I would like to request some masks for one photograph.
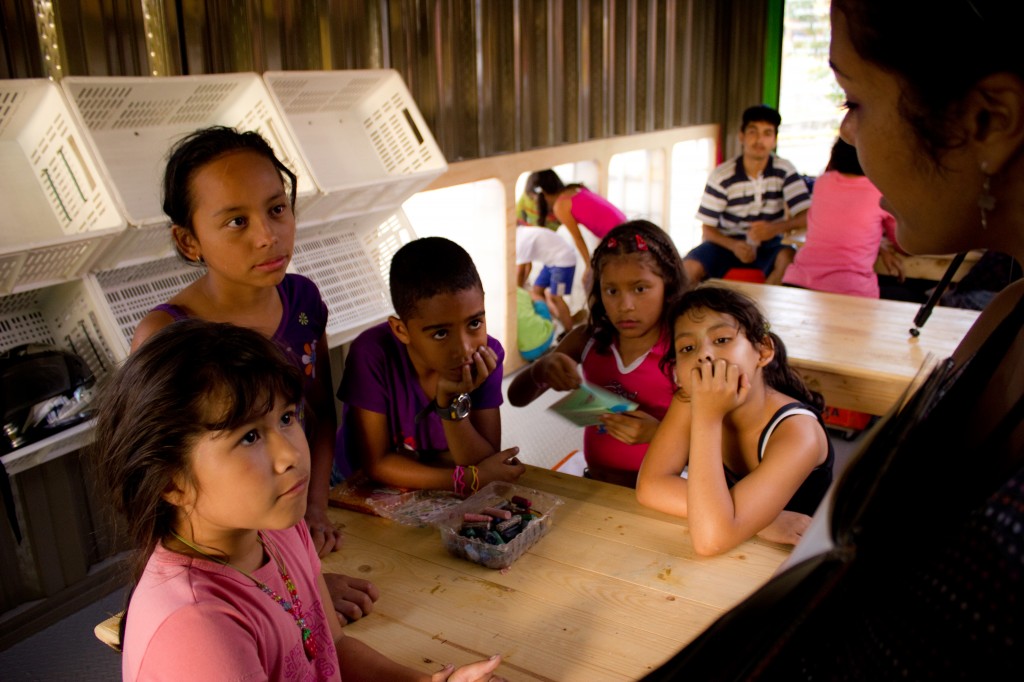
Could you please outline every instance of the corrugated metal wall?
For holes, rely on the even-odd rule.
[[[0,5],[0,78],[76,75],[168,75],[271,70],[395,68],[402,74],[449,161],[454,161],[694,124],[719,123],[731,134],[741,110],[761,97],[766,0],[4,0]]]

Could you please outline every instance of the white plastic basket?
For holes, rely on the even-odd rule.
[[[391,70],[352,70],[348,71],[322,71],[266,72],[263,77],[272,97],[281,111],[317,186],[325,196],[299,218],[301,222],[310,223],[383,210],[395,211],[409,197],[447,170],[447,163],[398,72]]]
[[[53,286],[0,297],[0,352],[28,343],[50,344],[75,353],[83,359],[96,377],[101,377],[114,368],[120,358],[114,349],[120,345],[116,331],[110,325],[102,299],[97,298],[82,279]]]
[[[4,209],[0,214],[0,294],[75,278],[91,266],[99,252],[125,227],[125,219],[118,211],[111,192],[89,147],[88,136],[77,124],[59,87],[48,80],[20,79],[0,81],[0,169],[3,179],[0,188]]]
[[[303,213],[316,205],[319,196],[295,144],[262,79],[251,72],[176,77],[65,77],[62,86],[80,125],[89,131],[89,141],[103,173],[113,188],[115,199],[131,227],[126,240],[101,267],[109,267],[165,256],[171,253],[166,219],[161,206],[161,184],[168,150],[177,140],[199,128],[222,125],[260,132],[274,149],[280,160],[298,175],[298,212]]]
[[[34,244],[31,248],[20,248],[0,249],[0,295],[48,286],[61,282],[72,280],[86,272],[104,255],[111,246],[119,241],[124,233],[121,229],[87,235],[78,235],[43,243]]]
[[[365,329],[385,320],[392,312],[388,283],[388,273],[392,256],[405,243],[416,237],[405,215],[399,211],[390,215],[380,213],[340,220],[299,230],[293,254],[292,269],[316,283],[329,310],[327,334],[329,346],[333,347],[349,342]]]
[[[190,266],[175,256],[131,266],[103,271],[90,276],[86,279],[94,282],[107,305],[120,334],[126,357],[136,326],[154,307],[169,300],[182,289],[205,273],[205,269]]]

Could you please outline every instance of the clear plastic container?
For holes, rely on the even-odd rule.
[[[451,512],[438,524],[444,546],[454,555],[493,569],[502,569],[508,567],[550,530],[553,513],[563,502],[559,497],[550,494],[513,484],[495,481],[490,483],[460,504],[452,508]],[[493,545],[478,539],[465,537],[459,534],[465,513],[479,513],[484,508],[510,500],[515,495],[531,500],[531,511],[541,514],[528,523],[524,530],[505,544]]]

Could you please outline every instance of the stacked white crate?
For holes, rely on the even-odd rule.
[[[130,226],[117,248],[105,255],[99,267],[103,269],[139,263],[172,255],[170,236],[161,203],[162,179],[168,151],[176,141],[199,128],[218,125],[258,131],[271,145],[280,159],[298,175],[298,210],[308,210],[316,204],[319,195],[290,136],[260,77],[250,72],[193,76],[163,77],[65,77],[62,86],[80,126],[88,132],[88,141],[104,175],[113,189],[115,200]]]
[[[299,215],[300,226],[293,263],[297,271],[310,277],[319,286],[330,311],[328,341],[331,347],[349,341],[363,329],[383,320],[392,311],[386,277],[392,254],[403,244],[416,236],[400,205],[443,173],[448,165],[399,74],[392,70],[266,72],[263,77],[322,197],[312,208]]]
[[[96,376],[101,376],[116,363],[117,332],[108,326],[103,298],[95,295],[80,278],[124,232],[126,223],[90,149],[87,132],[79,127],[59,87],[48,80],[0,80],[0,199],[5,207],[0,213],[0,353],[27,344],[50,344],[81,355]],[[11,452],[0,460],[10,474],[69,452],[84,443],[89,429],[83,426]]]
[[[168,149],[177,139],[199,128],[220,124],[260,132],[298,177],[298,229],[291,268],[316,282],[329,309],[328,342],[333,347],[349,342],[362,330],[385,319],[391,311],[387,274],[392,254],[416,235],[400,207],[403,201],[447,170],[444,158],[397,71],[269,72],[265,80],[253,74],[145,78],[65,77],[62,93],[49,81],[31,85],[48,91],[49,107],[63,106],[62,125],[80,131],[73,140],[105,205],[93,214],[117,217],[116,226],[103,232],[94,225],[76,228],[92,240],[103,237],[109,240],[92,249],[74,272],[61,271],[60,279],[81,278],[22,298],[0,299],[0,351],[18,345],[9,330],[29,319],[39,326],[30,333],[31,341],[53,341],[68,348],[71,330],[87,330],[86,338],[99,347],[103,362],[94,362],[98,376],[125,358],[136,323],[155,305],[166,300],[203,273],[174,257],[160,196],[162,175]],[[26,446],[3,458],[9,471],[41,462],[33,452],[41,450],[48,459],[81,445],[92,436],[88,428],[76,428],[53,447]],[[33,257],[35,250],[25,248],[25,234],[5,227],[1,233],[12,242],[11,259],[0,249],[0,285],[7,280],[5,263]],[[66,248],[86,238],[52,229],[54,247]],[[0,141],[4,132],[4,110],[0,107]]]
[[[88,135],[78,127],[57,85],[47,80],[20,79],[0,81],[0,190],[4,208],[0,213],[0,295],[45,286],[75,278],[89,269],[111,241],[121,234],[125,225],[88,145]]]

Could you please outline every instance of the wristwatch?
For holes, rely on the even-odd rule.
[[[454,397],[449,405],[445,407],[437,404],[435,397],[435,411],[442,419],[452,421],[459,421],[464,419],[469,416],[471,405],[471,400],[470,395],[465,392]]]

